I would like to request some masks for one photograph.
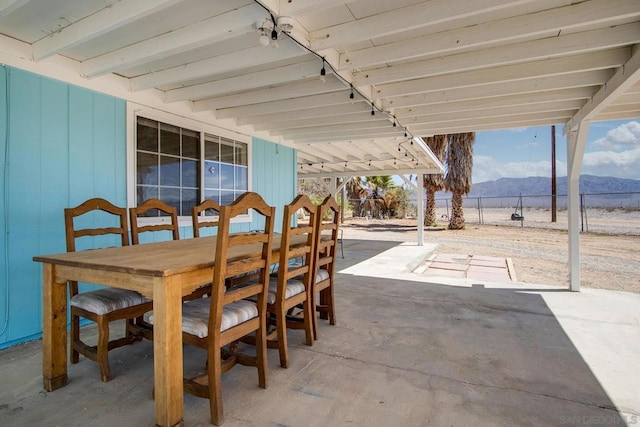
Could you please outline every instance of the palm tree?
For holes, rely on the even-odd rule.
[[[424,223],[425,226],[435,225],[436,221],[436,212],[435,193],[443,189],[444,187],[444,178],[442,174],[425,174],[423,177],[423,186],[426,190],[426,203]],[[434,135],[436,136],[424,138],[424,141],[441,163],[443,163],[445,151],[447,143],[447,135]]]
[[[364,207],[362,202],[366,199],[367,191],[363,186],[362,179],[359,175],[354,177],[350,178],[346,185],[347,201],[352,205],[353,211],[353,216],[363,216]]]
[[[454,230],[463,229],[465,224],[461,198],[471,190],[471,184],[473,161],[473,145],[475,141],[475,132],[468,133],[452,134],[448,136],[448,143],[446,153],[447,171],[444,180],[445,188],[452,193],[452,206],[451,215],[448,228]]]
[[[364,184],[368,190],[368,194],[365,203],[369,208],[373,217],[380,217],[385,215],[388,210],[388,204],[386,198],[386,192],[395,187],[391,175],[386,175],[384,176],[372,176],[365,178]]]

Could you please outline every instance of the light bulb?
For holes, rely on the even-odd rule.
[[[268,46],[270,42],[270,38],[269,37],[264,30],[259,37],[259,43],[263,46]]]

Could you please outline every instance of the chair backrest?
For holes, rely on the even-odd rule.
[[[179,228],[177,214],[177,209],[156,198],[147,200],[137,207],[130,208],[131,238],[134,245],[139,244],[139,235],[144,232],[171,231],[173,240],[179,240]],[[139,218],[146,215],[151,210],[157,210],[170,217],[170,223],[165,223],[140,226],[138,223]]]
[[[286,290],[286,281],[292,278],[302,276],[305,289],[310,290],[312,281],[315,276],[313,271],[315,240],[315,233],[317,214],[317,208],[306,195],[299,195],[289,204],[284,206],[282,232],[279,257],[278,278],[278,286],[275,299],[283,298]],[[293,225],[296,217],[301,210],[310,218],[308,224],[298,225]],[[302,262],[291,263],[292,261],[302,258]]]
[[[271,255],[273,244],[273,233],[275,214],[275,208],[268,205],[258,193],[248,192],[242,195],[232,204],[220,207],[218,236],[216,240],[215,266],[212,285],[211,302],[211,313],[216,313],[209,318],[209,336],[219,343],[219,337],[221,325],[222,307],[229,303],[257,295],[259,313],[266,313],[266,294],[268,290]],[[254,215],[264,217],[264,231],[239,233],[230,233],[231,220],[238,215],[246,213],[248,209],[253,209]],[[259,269],[259,277],[257,281],[227,290],[225,284],[227,278],[248,273]],[[252,249],[246,252],[247,247]]]
[[[200,229],[207,227],[218,227],[219,221],[207,218],[207,216],[203,217],[200,215],[204,212],[206,216],[206,212],[214,211],[219,216],[220,209],[220,205],[216,202],[212,200],[208,199],[198,205],[193,207],[192,208],[192,215],[193,233],[194,237],[200,237]],[[205,220],[201,220],[202,217]]]
[[[316,271],[320,268],[324,268],[333,276],[335,265],[334,261],[335,259],[336,245],[338,238],[340,212],[336,200],[329,194],[317,208],[317,215],[315,235],[316,246],[315,254],[316,252],[314,270]]]
[[[76,252],[76,239],[86,236],[97,236],[112,235],[120,237],[120,243],[123,247],[129,245],[129,234],[127,220],[127,212],[126,208],[117,207],[105,199],[99,198],[92,198],[75,207],[64,209],[66,242],[67,252]],[[76,218],[93,211],[100,211],[112,215],[116,218],[116,225],[106,227],[88,228],[76,228],[75,219]],[[76,295],[78,292],[77,282],[70,282],[71,288],[71,295]]]

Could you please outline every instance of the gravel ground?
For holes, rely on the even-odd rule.
[[[568,236],[566,230],[531,226],[523,227],[467,223],[466,229],[454,231],[443,229],[425,229],[425,241],[439,244],[436,253],[455,253],[471,255],[482,255],[503,257],[512,259],[519,282],[568,286]],[[581,286],[640,293],[640,236],[630,234],[582,233],[580,237],[581,269]],[[417,234],[416,220],[372,220],[347,218],[341,226],[344,230],[344,239],[407,241],[415,241]]]

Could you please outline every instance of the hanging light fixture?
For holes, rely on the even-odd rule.
[[[325,58],[323,56],[322,61],[322,67],[320,71],[320,80],[324,83],[326,80]]]
[[[260,33],[259,38],[259,43],[263,46],[268,46],[271,42],[273,40],[277,41],[278,35],[277,31],[276,31],[274,23],[272,19],[267,18],[258,28]],[[273,38],[275,33],[275,39]]]

